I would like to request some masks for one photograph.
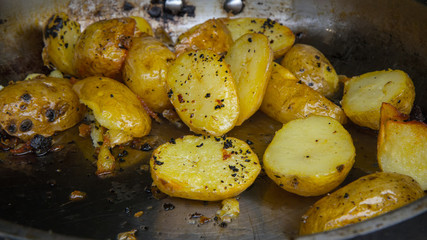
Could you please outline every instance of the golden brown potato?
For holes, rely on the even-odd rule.
[[[341,227],[347,225],[363,221],[396,209],[424,196],[424,193],[417,182],[408,176],[395,173],[389,173],[379,172],[362,177],[355,181],[322,198],[318,201],[303,215],[300,230],[301,235],[316,233]]]
[[[78,97],[72,89],[72,86],[68,79],[64,79],[47,77],[40,77],[23,81],[19,81],[6,87],[0,91],[0,101],[1,103],[0,120],[1,127],[9,134],[20,138],[25,141],[30,139],[37,134],[47,137],[52,135],[57,131],[63,131],[77,124],[82,118],[86,108],[80,104]]]
[[[334,68],[326,57],[318,50],[312,46],[304,44],[295,44],[286,54],[280,64],[289,70],[300,80],[310,87],[327,97],[331,97],[337,92],[339,79]]]
[[[153,183],[163,192],[170,196],[191,199],[209,201],[217,201],[236,196],[249,187],[255,180],[261,169],[258,159],[256,155],[245,142],[235,138],[226,138],[199,136],[192,136],[188,135],[164,144],[155,149],[150,160],[150,166]]]
[[[274,63],[272,72],[263,101],[260,108],[262,111],[272,118],[283,123],[286,123],[294,119],[303,118],[313,115],[329,116],[337,120],[342,124],[346,123],[346,117],[343,110],[318,92],[309,87],[295,77],[289,70],[278,64]]]
[[[234,127],[239,115],[239,101],[232,75],[228,66],[225,62],[222,57],[209,50],[201,50],[188,52],[177,57],[176,61],[169,68],[167,77],[168,95],[179,116],[182,120],[193,132],[203,134],[208,134],[216,136],[221,136],[229,131]]]
[[[422,190],[427,190],[427,162],[425,157],[427,156],[427,127],[426,123],[414,121],[404,122],[407,118],[407,116],[402,115],[395,107],[387,103],[383,103],[381,109],[381,123],[377,147],[378,151],[377,155],[379,167],[385,172],[394,172],[407,175],[415,179],[421,186]]]
[[[58,13],[50,17],[44,28],[43,35],[44,46],[42,54],[44,65],[55,68],[63,73],[71,75],[75,75],[73,62],[75,45],[81,33],[80,30],[80,23],[73,21],[64,13]]]
[[[259,108],[263,99],[271,73],[273,56],[267,37],[261,34],[249,33],[236,40],[225,57],[225,61],[230,65],[230,69],[236,86],[240,104],[240,115],[235,125],[238,126],[255,113]]]
[[[344,93],[342,101],[342,107],[345,113],[351,121],[361,126],[368,127],[375,130],[379,130],[380,120],[380,109],[383,102],[389,103],[396,107],[401,112],[405,114],[409,114],[412,108],[415,97],[415,89],[412,81],[405,72],[398,70],[382,70],[363,74],[352,78],[344,84]]]
[[[329,117],[312,115],[309,118],[293,120],[284,125],[276,134],[264,153],[263,164],[264,169],[268,176],[281,187],[286,190],[293,193],[304,196],[317,196],[327,193],[335,188],[343,181],[354,164],[355,154],[355,148],[351,136],[343,127],[339,122]]]
[[[205,22],[197,25],[193,27],[178,37],[178,41],[175,47],[175,51],[177,56],[187,51],[207,49],[212,51],[217,54],[222,54],[228,51],[231,46],[233,42],[231,35],[229,31],[225,25],[220,20],[214,19],[210,19]]]
[[[131,45],[132,38],[134,34],[136,22],[131,18],[119,18],[117,19],[105,20],[93,23],[86,28],[80,36],[76,44],[74,58],[74,62],[76,74],[80,77],[103,76],[119,80],[121,79],[121,71],[127,52]]]
[[[154,36],[154,34],[151,26],[148,21],[141,17],[136,16],[132,16],[130,17],[136,21],[136,23],[135,36],[139,36],[144,35]]]
[[[142,36],[133,39],[132,47],[130,48],[123,67],[123,79],[125,84],[136,94],[142,99],[149,108],[158,113],[160,113],[167,109],[171,109],[173,107],[168,98],[166,87],[166,75],[169,67],[175,58],[175,54],[168,49],[164,44],[152,37],[146,36]]]
[[[268,37],[269,42],[271,47],[274,52],[274,58],[276,59],[282,56],[291,48],[295,41],[295,36],[291,30],[287,27],[279,23],[268,18],[237,18],[229,19],[223,18],[225,19],[221,19],[226,25],[230,31],[233,41],[235,41],[243,35],[247,33],[261,33]]]

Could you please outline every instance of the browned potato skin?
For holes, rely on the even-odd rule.
[[[132,47],[130,48],[124,64],[123,73],[123,79],[125,84],[136,94],[142,99],[149,108],[155,112],[160,113],[167,109],[172,109],[173,107],[168,98],[166,86],[166,76],[168,68],[172,63],[175,58],[175,54],[168,49],[163,43],[149,36],[141,36],[133,39]]]
[[[329,116],[337,120],[342,124],[346,124],[347,120],[346,116],[341,108],[316,91],[309,87],[301,81],[296,78],[291,72],[282,66],[276,63],[274,63],[271,77],[260,109],[269,116],[274,119],[283,123],[286,123],[294,119],[303,118],[313,115]]]
[[[72,127],[81,120],[85,111],[85,106],[80,104],[78,97],[72,89],[72,85],[68,79],[55,78],[49,77],[42,77],[23,81],[19,81],[4,88],[0,93],[0,101],[1,105],[0,118],[1,127],[9,134],[17,137],[25,141],[29,140],[36,134],[42,135],[46,137],[52,135],[57,131],[62,131]]]
[[[408,176],[394,173],[379,172],[362,177],[355,181],[322,198],[318,201],[303,215],[300,230],[300,235],[311,234],[329,230],[366,220],[398,208],[418,199],[425,195],[419,184],[415,180]]]
[[[76,44],[74,58],[75,73],[81,78],[93,76],[104,76],[119,80],[121,79],[121,70],[127,54],[128,49],[131,45],[131,41],[134,34],[136,23],[134,19],[130,18],[118,18],[96,22],[88,26],[80,36]]]
[[[230,33],[228,29],[222,21],[215,19],[210,19],[205,22],[195,26],[190,29],[186,32],[182,34],[178,37],[178,42],[175,47],[175,52],[177,56],[183,53],[188,51],[195,50],[207,49],[211,50],[217,54],[222,54],[228,51],[232,44],[233,40]]]

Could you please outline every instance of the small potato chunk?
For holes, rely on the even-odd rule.
[[[136,95],[122,83],[106,77],[89,77],[76,83],[73,87],[79,97],[81,102],[88,106],[93,112],[93,114],[100,125],[110,130],[119,130],[133,137],[141,137],[147,135],[151,129],[151,119],[142,106]]]
[[[265,35],[268,39],[271,47],[274,53],[274,58],[276,59],[282,56],[291,48],[295,41],[295,36],[291,30],[287,27],[279,23],[268,18],[235,18],[231,19],[220,19],[226,23],[227,28],[230,30],[233,41],[235,41],[243,35],[247,33],[261,33]]]
[[[395,107],[387,103],[383,103],[381,109],[381,122],[380,133],[378,137],[378,154],[377,152],[378,163],[383,172],[394,172],[407,175],[415,179],[420,184],[422,189],[426,191],[427,187],[427,125],[422,122],[414,121],[404,122],[405,117],[401,115]]]
[[[189,135],[164,144],[155,149],[150,160],[150,166],[153,183],[163,192],[173,197],[177,197],[197,200],[212,201],[217,201],[233,197],[239,194],[249,187],[255,180],[261,169],[258,158],[256,155],[245,142],[235,138],[196,136]]]
[[[182,120],[193,132],[201,134],[208,134],[216,136],[221,136],[229,131],[234,127],[239,115],[239,102],[234,82],[229,68],[222,57],[209,50],[201,50],[188,52],[179,56],[169,69],[167,77],[168,95],[179,116]]]
[[[355,181],[322,198],[318,201],[303,215],[300,230],[301,235],[317,233],[341,227],[347,225],[363,221],[385,213],[403,206],[415,200],[424,196],[424,193],[417,182],[410,177],[403,174],[379,172],[362,177]]]
[[[313,115],[329,116],[337,120],[342,124],[346,123],[346,117],[343,110],[318,92],[309,87],[296,78],[289,70],[278,64],[274,63],[270,81],[269,81],[265,95],[260,109],[269,116],[274,119],[283,123],[286,123],[292,120],[307,117]]]
[[[187,51],[207,49],[211,50],[217,54],[222,54],[228,51],[231,46],[233,42],[231,35],[229,31],[225,25],[220,20],[214,19],[210,19],[205,22],[197,25],[193,27],[186,32],[182,34],[178,37],[178,41],[175,47],[175,51],[177,56]]]
[[[155,112],[160,113],[167,109],[172,109],[173,107],[168,98],[166,87],[166,77],[168,69],[172,62],[175,58],[175,54],[168,49],[164,44],[152,37],[146,36],[142,36],[133,39],[132,47],[130,48],[124,64],[123,73],[123,79],[125,84],[136,94],[142,99],[147,106]]]
[[[42,54],[44,65],[55,68],[64,73],[71,75],[75,75],[73,61],[76,42],[80,35],[80,25],[78,22],[70,20],[68,16],[64,13],[58,13],[50,17],[44,28],[43,35],[44,46]]]
[[[76,44],[74,58],[74,62],[76,74],[80,77],[103,76],[119,80],[121,79],[121,71],[127,52],[131,45],[132,38],[134,34],[136,22],[131,18],[121,18],[117,19],[105,20],[93,23],[86,28],[80,36]]]
[[[154,36],[154,34],[151,26],[148,21],[141,17],[136,16],[132,16],[130,17],[136,21],[136,23],[135,36],[139,36],[144,35]]]
[[[255,113],[259,108],[261,104],[270,78],[272,66],[273,56],[267,37],[261,34],[252,33],[254,34],[246,34],[235,41],[225,58],[226,63],[230,64],[230,69],[237,88],[237,92],[240,104],[240,113],[239,118],[236,124],[238,126]]]
[[[289,70],[300,80],[310,87],[327,97],[333,97],[338,88],[339,78],[334,68],[327,58],[317,49],[312,46],[304,44],[295,44],[286,54],[280,64]]]
[[[353,165],[355,156],[355,148],[351,136],[342,126],[339,122],[329,117],[313,115],[307,118],[294,120],[287,123],[276,134],[264,153],[263,163],[264,169],[268,176],[281,187],[286,190],[293,193],[304,196],[316,196],[324,194],[336,188],[345,178]]]
[[[80,104],[78,97],[72,89],[72,85],[68,79],[45,77],[40,76],[32,79],[21,81],[9,85],[0,91],[0,101],[1,105],[0,118],[1,127],[9,134],[17,137],[25,141],[29,140],[37,134],[46,137],[53,135],[57,131],[63,131],[77,124],[83,117],[85,110],[84,105]]]
[[[361,126],[368,127],[375,130],[379,130],[380,120],[380,109],[383,102],[389,103],[396,107],[402,113],[409,114],[412,108],[415,97],[415,89],[412,81],[405,72],[398,70],[382,70],[368,73],[354,77],[345,83],[344,89],[344,93],[342,101],[342,108],[351,121]]]

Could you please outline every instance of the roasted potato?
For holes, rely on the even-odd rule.
[[[343,110],[318,92],[309,87],[299,80],[288,70],[282,66],[274,62],[270,80],[268,84],[264,98],[260,108],[262,111],[272,118],[280,122],[285,123],[295,119],[309,117],[307,116],[315,115],[328,116],[334,118],[342,124],[346,123],[346,117]]]
[[[160,113],[167,109],[172,109],[173,107],[168,98],[166,87],[166,75],[169,67],[175,58],[175,54],[168,49],[164,44],[152,37],[146,36],[133,38],[133,43],[126,58],[123,69],[123,81],[132,91],[140,97],[149,108],[155,112]]]
[[[368,127],[375,130],[379,130],[380,120],[380,109],[383,102],[389,103],[396,107],[401,112],[405,114],[409,114],[412,108],[415,97],[415,89],[412,81],[405,72],[398,70],[382,70],[363,74],[352,78],[345,83],[344,88],[344,94],[341,104],[345,113],[351,121],[361,126]]]
[[[136,21],[132,18],[120,18],[116,19],[106,20],[96,22],[88,26],[79,37],[76,44],[74,56],[75,73],[81,78],[93,76],[103,76],[119,80],[121,79],[121,71],[127,52],[131,45],[132,38],[134,36]]]
[[[148,21],[141,17],[135,16],[131,16],[135,21],[136,23],[135,36],[139,36],[144,35],[154,36],[154,34],[151,26]]]
[[[72,89],[72,85],[68,79],[55,78],[39,76],[35,78],[14,83],[7,86],[0,92],[1,111],[0,112],[0,123],[2,128],[9,134],[17,137],[25,141],[29,140],[36,135],[41,135],[45,137],[51,136],[57,131],[62,131],[72,127],[82,119],[85,111],[84,105],[81,105],[78,97]]]
[[[44,46],[42,54],[44,65],[55,68],[63,73],[71,75],[75,75],[73,60],[76,42],[80,35],[80,23],[73,21],[64,13],[58,13],[49,18],[49,19],[43,30],[43,36]]]
[[[318,201],[303,215],[300,230],[301,235],[317,233],[341,227],[347,225],[363,221],[396,209],[424,196],[424,193],[417,182],[410,177],[403,174],[379,172],[362,177],[355,181],[322,198]]]
[[[170,196],[191,199],[209,201],[217,201],[236,196],[249,187],[255,180],[261,169],[258,158],[256,155],[245,142],[235,138],[196,136],[189,135],[171,141],[162,145],[155,149],[150,160],[150,166],[153,183],[163,192]]]
[[[205,22],[197,25],[193,27],[178,37],[177,43],[175,47],[175,52],[177,56],[185,52],[189,51],[207,49],[212,51],[217,54],[222,54],[228,51],[231,46],[233,42],[231,35],[229,31],[225,25],[220,20],[214,19],[210,19]]]
[[[236,124],[238,126],[255,113],[259,108],[263,99],[271,73],[273,56],[267,37],[261,34],[253,33],[246,34],[236,40],[225,57],[225,61],[230,65],[230,69],[237,88],[237,92],[240,104],[240,114]]]
[[[425,123],[416,121],[404,121],[409,118],[399,113],[399,112],[395,107],[387,103],[383,103],[381,109],[381,121],[380,132],[378,136],[377,153],[378,163],[383,172],[394,172],[407,175],[415,179],[420,184],[422,189],[426,191],[427,189],[427,162],[426,158],[427,154],[427,126]]]
[[[339,78],[334,68],[327,58],[318,50],[312,46],[304,44],[295,44],[285,55],[280,64],[289,70],[300,80],[310,87],[327,97],[332,97],[338,89]]]
[[[243,35],[247,33],[261,33],[268,37],[269,42],[272,49],[274,53],[274,58],[276,59],[282,56],[291,48],[295,41],[295,36],[291,30],[287,27],[279,23],[268,18],[237,18],[229,19],[225,18],[221,19],[226,25],[230,31],[233,41],[235,41]]]
[[[270,178],[281,187],[286,190],[293,193],[304,196],[317,196],[327,193],[337,187],[345,178],[353,165],[355,157],[355,148],[351,136],[338,121],[329,117],[312,115],[309,118],[293,120],[284,125],[276,134],[264,153],[263,162],[263,166],[265,171]]]
[[[221,136],[233,128],[239,116],[239,102],[234,81],[229,68],[222,57],[209,50],[201,50],[188,52],[177,57],[176,61],[169,67],[167,77],[168,95],[179,116],[182,120],[193,132],[201,134],[208,134],[216,136]]]

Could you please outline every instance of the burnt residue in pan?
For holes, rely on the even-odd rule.
[[[174,16],[182,17],[186,16],[191,17],[195,17],[195,6],[193,5],[187,4],[184,2],[182,7],[178,12],[174,13],[165,6],[165,1],[153,0],[152,0],[148,6],[146,7],[147,11],[147,12],[151,18],[160,19],[164,21],[174,21]]]

